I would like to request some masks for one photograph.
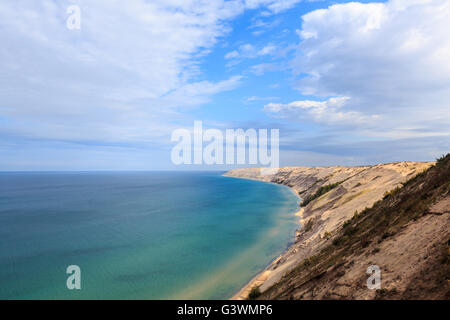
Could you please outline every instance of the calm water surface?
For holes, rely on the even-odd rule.
[[[223,177],[220,172],[91,172],[87,173],[0,173],[0,299],[163,299],[167,298],[218,299],[228,298],[283,251],[293,239],[297,226],[294,214],[297,208],[298,197],[286,187],[255,181]],[[77,264],[81,269],[81,290],[69,291],[66,286],[66,267]]]

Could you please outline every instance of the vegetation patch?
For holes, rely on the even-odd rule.
[[[261,293],[259,287],[253,287],[249,293],[248,298],[249,300],[253,300],[259,297],[260,295],[261,297]]]
[[[352,195],[346,199],[345,199],[341,205],[343,205],[349,202],[366,193],[372,190],[370,189],[366,189],[364,190],[363,190],[353,195]]]
[[[311,230],[313,225],[314,224],[312,219],[311,219],[306,223],[305,228],[305,232],[307,232]]]
[[[303,207],[307,205],[311,202],[323,195],[327,193],[338,186],[346,180],[335,183],[323,186],[322,186],[312,195],[308,197],[304,200],[302,201],[301,206]]]

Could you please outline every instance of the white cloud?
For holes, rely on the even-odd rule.
[[[226,65],[230,67],[235,65],[241,62],[245,59],[252,59],[259,58],[265,56],[281,56],[285,55],[290,48],[283,48],[281,49],[274,44],[270,43],[262,47],[258,48],[251,44],[247,43],[241,45],[235,50],[229,52],[223,57],[227,60],[232,60]],[[260,64],[251,68],[251,71],[258,74],[263,74],[265,70],[259,70],[263,67]],[[273,64],[271,63],[266,63],[266,65]]]
[[[291,8],[302,1],[303,0],[245,0],[245,4],[247,8],[251,9],[255,9],[264,6],[270,11],[265,14],[274,13],[279,13]]]
[[[251,66],[249,71],[258,76],[262,76],[263,75],[267,72],[271,72],[278,71],[285,69],[285,66],[280,63],[275,62],[273,63],[263,63]]]
[[[252,96],[244,99],[244,102],[249,103],[251,102],[264,101],[276,100],[280,98],[278,97],[266,97]]]
[[[237,50],[233,50],[235,51],[232,51],[228,53],[225,55],[225,59],[233,59],[239,57],[239,52]]]
[[[257,17],[253,19],[252,23],[248,28],[248,29],[253,31],[251,31],[254,36],[258,36],[264,33],[269,31],[279,25],[282,21],[280,18],[274,19],[272,16],[268,19],[262,20],[261,17],[257,16]]]
[[[345,96],[351,97],[341,112],[355,112],[354,116],[358,115],[369,117],[374,114],[382,115],[377,124],[377,134],[388,135],[395,133],[400,127],[403,136],[422,135],[424,131],[433,132],[447,132],[450,125],[450,37],[449,29],[450,13],[450,2],[446,0],[411,1],[407,0],[392,0],[385,3],[374,3],[364,4],[356,2],[334,5],[326,9],[317,10],[304,15],[302,27],[298,32],[303,39],[298,48],[298,55],[293,64],[294,72],[301,76],[297,88],[304,94],[323,98]],[[317,120],[317,114],[313,119]]]
[[[239,50],[243,56],[250,57],[254,57],[256,52],[256,50],[254,46],[250,44],[246,43],[248,44],[244,44],[239,47]]]
[[[179,119],[176,110],[207,102],[213,94],[234,88],[239,84],[239,76],[215,82],[205,81],[202,77],[198,67],[199,59],[206,54],[229,29],[227,22],[243,12],[244,6],[241,1],[163,0],[130,0],[125,4],[118,1],[98,0],[94,1],[80,0],[75,3],[81,7],[81,30],[70,30],[66,29],[67,7],[71,4],[66,1],[17,1],[0,1],[0,39],[2,46],[0,53],[0,116],[7,120],[1,131],[9,130],[11,134],[41,138],[100,140],[114,141],[147,139],[166,133],[170,128],[166,121]]]
[[[274,103],[265,104],[264,111],[272,114],[278,117],[293,119],[311,120],[320,124],[335,125],[350,125],[355,126],[365,124],[369,124],[374,120],[379,119],[378,115],[367,116],[355,111],[345,111],[341,109],[349,102],[350,98],[348,97],[337,97],[321,101],[307,100],[295,101],[288,104]]]
[[[200,59],[212,50],[220,37],[228,34],[230,30],[229,22],[250,8],[273,10],[275,1],[260,1],[252,3],[241,0],[131,0],[126,3],[104,0],[78,0],[75,4],[64,1],[33,1],[0,1],[0,40],[2,44],[0,51],[0,118],[2,122],[1,133],[5,135],[49,139],[119,141],[145,141],[159,139],[172,129],[173,123],[183,119],[182,109],[201,105],[211,100],[212,95],[235,88],[240,84],[240,77],[234,76],[212,82],[205,79],[200,68]],[[66,29],[67,8],[71,3],[81,7],[81,30],[71,30]],[[225,57],[233,61],[239,55],[246,57],[256,57],[259,50],[248,43]]]
[[[231,66],[235,65],[239,63],[244,59],[249,59],[256,58],[258,55],[258,51],[253,45],[249,43],[244,43],[246,44],[241,44],[237,49],[227,53],[224,58],[228,60],[232,60],[226,65]]]
[[[259,50],[257,54],[261,56],[264,55],[270,55],[274,53],[277,49],[278,48],[274,45],[271,44],[267,45],[260,50]]]

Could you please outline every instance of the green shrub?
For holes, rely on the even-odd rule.
[[[311,218],[306,224],[305,227],[305,232],[307,232],[311,230],[313,225],[313,222]]]
[[[355,227],[349,226],[344,229],[344,235],[348,236],[349,237],[350,237],[356,233],[357,232],[357,228]]]
[[[253,300],[259,297],[261,294],[259,287],[253,287],[250,292],[248,296],[249,301],[250,300]]]
[[[309,203],[323,195],[333,189],[340,185],[340,184],[344,182],[345,181],[341,181],[336,183],[323,186],[320,187],[316,192],[316,193],[310,196],[304,200],[303,201],[301,204],[301,206],[305,206],[309,204]]]

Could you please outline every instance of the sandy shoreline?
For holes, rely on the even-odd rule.
[[[246,284],[235,294],[229,299],[233,300],[246,300],[252,288],[259,287],[263,284],[272,276],[274,271],[269,269],[278,263],[283,257],[295,244],[295,240],[300,232],[302,225],[302,221],[301,217],[302,217],[303,208],[299,208],[301,209],[295,212],[295,216],[298,217],[297,222],[299,225],[295,233],[295,237],[293,242],[289,245],[287,247],[278,257],[273,260],[259,273],[254,277]],[[294,192],[293,188],[289,188]],[[296,193],[297,197],[299,195]]]
[[[286,246],[286,248],[279,256],[274,259],[263,269],[248,282],[235,294],[229,299],[233,300],[246,300],[252,288],[260,286],[266,282],[272,274],[273,271],[269,269],[277,264],[288,251],[295,245],[296,239],[300,232],[302,225],[302,214],[304,209],[300,207],[294,214],[298,218],[297,222],[299,227],[296,229],[294,238],[292,242]],[[225,176],[230,178],[252,180],[274,184],[283,186],[288,187],[290,191],[294,193],[298,199],[298,206],[300,206],[301,198],[296,190],[292,187],[287,186],[277,183],[269,181],[265,181],[260,179],[247,177]]]
[[[304,209],[299,207],[299,211],[298,209],[294,214],[298,218],[297,222],[299,227],[296,229],[294,238],[292,242],[286,246],[286,249],[277,257],[273,260],[263,269],[240,289],[240,290],[229,299],[233,300],[246,300],[252,288],[260,286],[267,281],[272,274],[272,270],[269,269],[277,264],[288,251],[294,246],[296,238],[300,232],[302,225],[302,214]],[[277,183],[269,181],[265,181],[260,179],[246,177],[224,176],[230,178],[251,180],[269,183],[287,187],[290,191],[294,193],[298,199],[298,206],[300,206],[301,198],[298,193],[294,188]]]

